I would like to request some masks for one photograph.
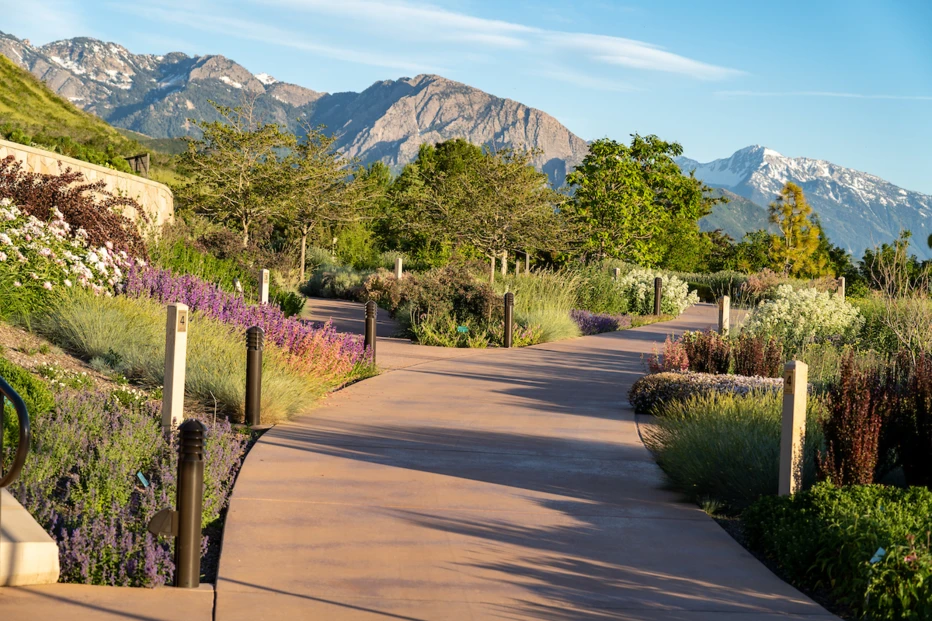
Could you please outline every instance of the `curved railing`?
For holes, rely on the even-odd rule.
[[[28,412],[25,404],[18,394],[4,379],[0,377],[0,476],[0,488],[6,487],[16,480],[23,468],[29,449],[31,441],[31,432]],[[3,440],[5,425],[5,400],[10,400],[17,414],[19,426],[19,441],[16,453],[10,469],[5,474],[2,471]]]

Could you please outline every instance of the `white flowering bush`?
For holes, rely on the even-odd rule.
[[[835,294],[810,288],[796,289],[789,285],[780,285],[774,292],[773,299],[762,302],[750,313],[743,327],[744,331],[757,335],[775,336],[782,341],[786,352],[799,352],[806,344],[834,339],[845,341],[853,339],[864,321],[857,308]]]
[[[123,281],[131,260],[124,251],[115,252],[111,245],[94,248],[89,247],[86,234],[81,228],[73,232],[59,210],[53,210],[53,220],[45,222],[25,213],[7,199],[0,201],[0,316],[27,318],[51,299],[50,292],[76,287],[88,288],[98,294],[111,294]]]
[[[639,315],[653,314],[654,300],[654,278],[660,276],[662,280],[661,313],[677,316],[690,306],[699,302],[697,293],[688,291],[688,284],[676,276],[655,273],[652,269],[635,268],[620,278],[617,285],[622,291],[628,302],[628,313]]]

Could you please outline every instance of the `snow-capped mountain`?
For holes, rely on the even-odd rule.
[[[925,258],[932,258],[932,253],[925,243],[925,239],[932,230],[932,196],[903,189],[874,175],[843,167],[824,160],[786,157],[771,149],[760,146],[752,146],[737,151],[729,158],[702,163],[685,157],[677,158],[677,162],[685,172],[695,170],[695,175],[710,186],[724,188],[763,206],[769,205],[775,199],[786,182],[791,181],[802,187],[810,204],[821,220],[824,229],[832,242],[846,248],[858,258],[866,248],[894,239],[904,228],[914,232],[913,251]]]
[[[367,163],[379,159],[395,169],[415,159],[420,145],[460,137],[474,143],[540,149],[543,153],[535,163],[560,184],[568,169],[580,161],[587,151],[587,143],[546,113],[433,74],[380,81],[359,93],[324,93],[280,81],[266,73],[254,74],[233,60],[217,55],[190,57],[178,52],[161,55],[133,54],[122,46],[89,38],[75,38],[37,46],[0,31],[0,52],[81,108],[99,116],[111,124],[158,138],[185,136],[195,131],[188,119],[212,121],[219,118],[209,101],[231,106],[241,105],[244,94],[255,97],[255,108],[262,121],[280,123],[299,133],[304,123],[323,125],[338,135],[337,145],[349,156]]]

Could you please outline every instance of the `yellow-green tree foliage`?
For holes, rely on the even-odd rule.
[[[785,275],[797,277],[813,277],[827,274],[830,270],[828,259],[820,249],[820,228],[812,219],[813,212],[805,197],[802,188],[789,181],[781,191],[780,197],[769,205],[769,220],[779,228],[779,234],[772,237],[771,255],[775,269],[782,270]]]

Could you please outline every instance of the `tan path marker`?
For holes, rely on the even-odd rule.
[[[162,415],[162,428],[167,430],[176,428],[183,419],[187,336],[189,320],[189,311],[186,305],[178,303],[167,305],[165,360],[163,386]]]
[[[718,302],[719,318],[719,333],[722,335],[726,335],[730,329],[730,299],[727,295],[721,297]]]
[[[800,490],[802,475],[802,457],[806,420],[808,367],[804,362],[794,360],[786,363],[784,371],[784,396],[783,401],[778,494],[783,495],[793,494]]]
[[[259,285],[260,303],[267,304],[269,299],[269,292],[270,272],[266,269],[262,269],[259,274]]]
[[[395,262],[395,278],[399,280],[403,278],[403,261],[402,257],[396,257]]]

